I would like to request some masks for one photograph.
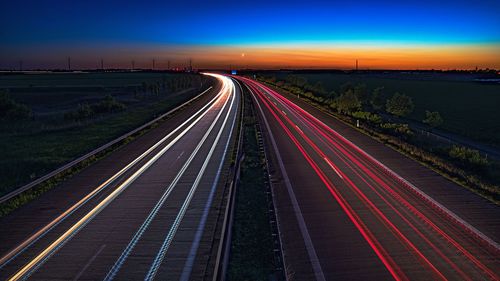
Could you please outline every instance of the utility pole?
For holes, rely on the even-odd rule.
[[[71,59],[69,56],[67,59],[68,66],[68,70],[71,71]]]
[[[152,68],[154,71],[155,67],[155,59],[152,59]]]
[[[356,59],[356,73],[358,70],[358,59]]]

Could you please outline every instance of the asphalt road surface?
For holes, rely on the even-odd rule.
[[[277,202],[278,222],[283,242],[286,275],[293,280],[499,280],[500,265],[499,230],[499,208],[476,195],[461,188],[453,188],[452,184],[415,162],[371,140],[366,140],[350,131],[356,131],[319,112],[310,113],[285,96],[253,80],[239,78],[252,93],[260,119],[270,157],[271,177]],[[404,177],[379,161],[362,149],[362,144],[374,151],[381,151],[390,156],[387,163],[414,166],[414,172],[408,170]],[[350,134],[362,140],[360,147],[343,136]],[[433,197],[440,190],[447,194],[439,196]],[[396,165],[397,170],[406,170]],[[341,128],[345,133],[337,133]]]
[[[231,149],[240,102],[240,93],[230,78],[212,74],[217,81],[216,86],[191,105],[136,140],[78,174],[60,186],[0,220],[0,279],[17,280],[178,280],[201,279],[205,276],[212,247],[216,211],[223,194],[221,187],[226,175],[224,170],[228,154]]]

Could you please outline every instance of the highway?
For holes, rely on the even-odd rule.
[[[499,208],[462,188],[444,190],[449,193],[437,200],[428,194],[450,184],[440,177],[435,177],[432,171],[394,152],[386,152],[391,156],[388,162],[408,163],[415,166],[415,174],[420,171],[419,177],[435,180],[422,185],[414,184],[388,167],[336,131],[342,128],[348,134],[355,130],[332,120],[327,125],[324,120],[333,119],[320,112],[311,113],[283,95],[256,81],[240,77],[253,96],[267,147],[276,202],[278,222],[282,239],[286,274],[290,280],[500,280]],[[382,150],[383,144],[367,141],[371,150]],[[418,177],[410,172],[408,178],[413,180]],[[474,217],[478,220],[463,220],[463,213],[466,218]],[[480,202],[481,207],[475,207],[474,202]],[[481,216],[487,223],[481,222]]]
[[[213,260],[214,235],[223,198],[228,165],[228,158],[234,143],[240,104],[240,90],[230,78],[215,74],[206,74],[214,77],[215,85],[208,92],[165,122],[68,180],[59,186],[0,220],[0,280],[179,280],[202,279],[209,275]]]

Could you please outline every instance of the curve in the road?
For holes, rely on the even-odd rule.
[[[137,230],[136,234],[119,257],[115,265],[108,276],[114,277],[138,241],[168,197],[178,181],[206,141],[222,114],[226,112],[221,126],[208,153],[209,157],[206,158],[184,202],[177,215],[165,241],[164,245],[170,245],[203,176],[216,147],[220,146],[220,141],[223,130],[225,134],[224,150],[218,167],[222,167],[236,118],[235,93],[234,86],[229,78],[216,75],[212,75],[222,82],[222,87],[217,95],[199,110],[180,125],[111,177],[47,225],[43,227],[8,253],[2,257],[2,262],[1,266],[5,266],[18,257],[62,222],[73,214],[103,190],[110,186],[130,169],[137,168],[133,174],[127,177],[113,190],[101,200],[91,210],[86,213],[46,247],[12,275],[9,280],[23,280],[28,278],[43,265],[59,250],[127,189],[131,185],[147,171],[172,147],[178,142],[210,112],[217,106],[217,116],[207,130],[198,145],[177,175],[172,183]],[[162,246],[154,263],[157,269],[162,262],[164,256],[168,247]],[[232,115],[232,126],[227,126],[228,120]],[[215,176],[214,187],[219,177]],[[220,168],[215,172],[220,175]],[[225,108],[230,104],[229,109]],[[134,167],[141,163],[139,167]]]

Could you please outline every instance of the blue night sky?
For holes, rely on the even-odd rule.
[[[29,1],[13,1],[3,1],[0,5],[2,11],[0,37],[3,51],[18,54],[22,51],[37,52],[39,47],[72,47],[82,44],[96,48],[112,45],[122,44],[146,46],[266,46],[302,43],[313,44],[354,44],[361,42],[408,44],[500,44],[500,0],[478,1],[445,0],[437,1],[284,1],[194,1],[190,0],[172,1],[69,1],[65,0]]]

